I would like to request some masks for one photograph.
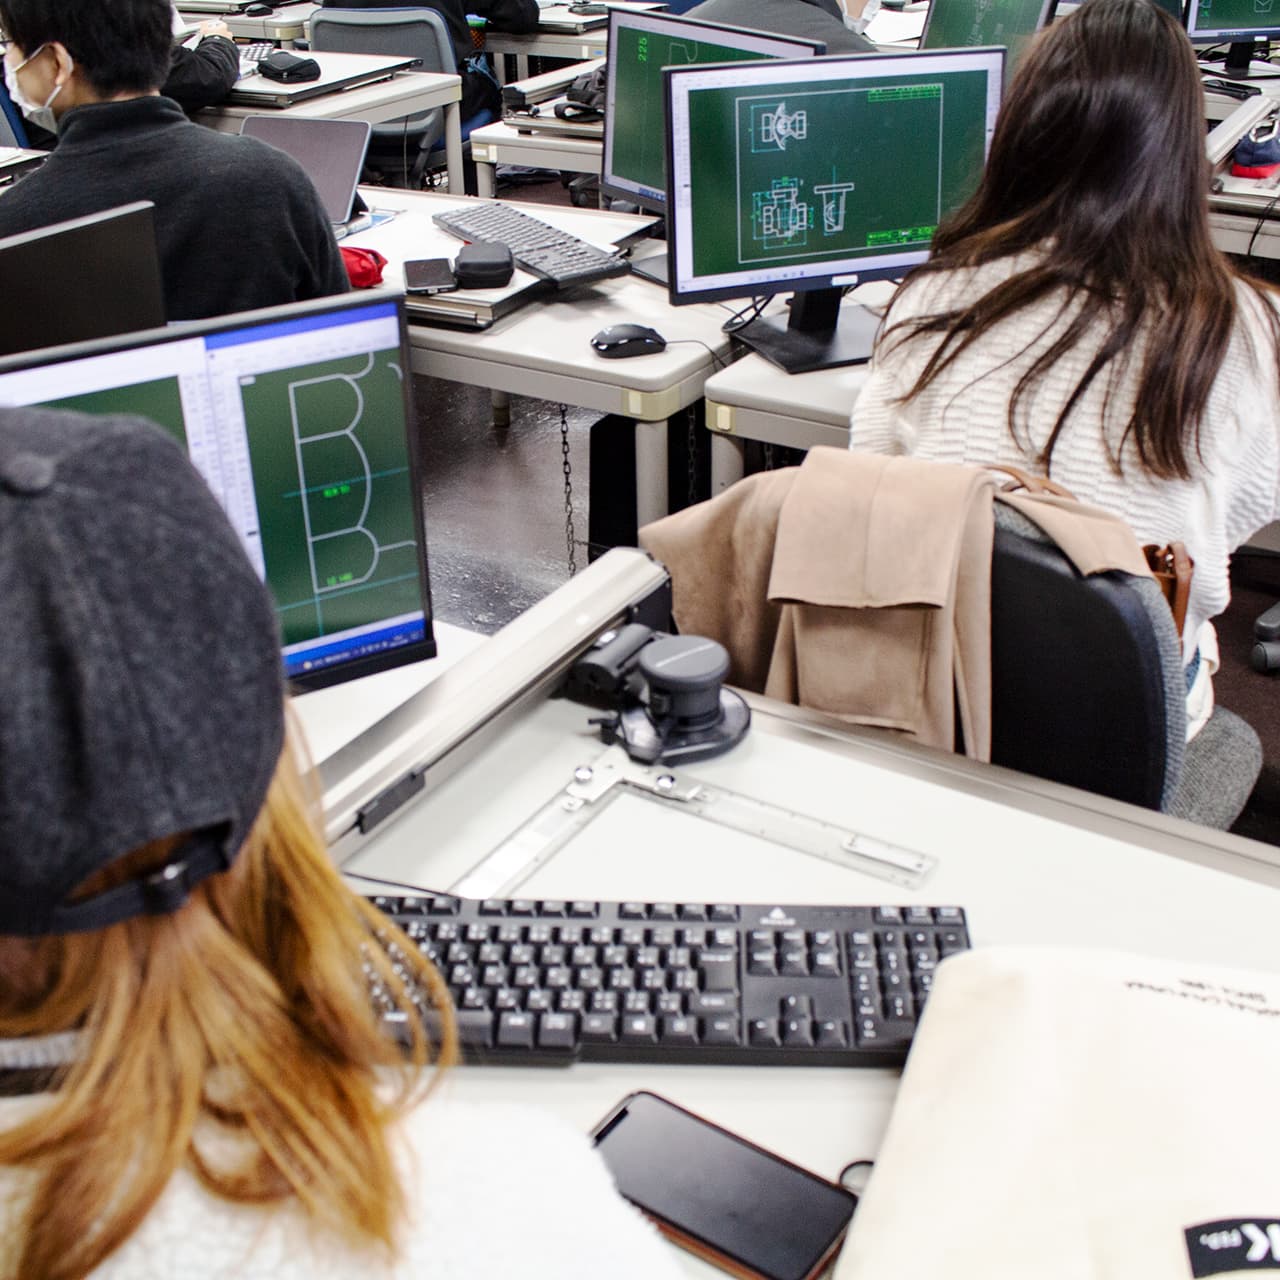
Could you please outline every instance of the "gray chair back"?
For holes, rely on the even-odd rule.
[[[438,12],[426,7],[390,9],[349,9],[322,7],[317,9],[310,20],[310,40],[312,49],[319,52],[341,52],[413,57],[421,64],[414,70],[458,74],[453,48],[446,25]],[[373,125],[371,153],[381,144],[402,146],[413,155],[415,172],[420,176],[427,150],[444,134],[443,109],[434,108],[393,121]]]

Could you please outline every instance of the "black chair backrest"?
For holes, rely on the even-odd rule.
[[[1119,572],[1082,577],[1054,544],[1000,526],[997,521],[992,566],[992,761],[1024,772],[1158,810],[1181,769],[1183,724],[1175,718],[1184,690],[1171,690],[1170,678],[1180,678],[1172,616],[1165,628],[1146,591],[1155,585]]]

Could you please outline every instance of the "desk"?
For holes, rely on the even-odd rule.
[[[850,411],[868,375],[866,365],[790,375],[753,352],[709,378],[705,386],[706,424],[711,434],[711,492],[714,497],[744,475],[743,445],[747,440],[804,449],[820,445],[848,448]]]
[[[281,43],[303,38],[311,15],[320,5],[310,3],[293,3],[283,5],[275,12],[260,17],[241,14],[180,13],[185,22],[195,25],[208,19],[218,19],[225,22],[234,37],[258,41],[267,40]]]
[[[750,440],[802,449],[823,445],[848,447],[850,412],[869,373],[866,364],[792,375],[752,352],[709,379],[706,385],[706,423],[711,435],[711,491],[714,496],[743,476],[743,442]],[[879,281],[860,286],[848,301],[876,309],[887,305],[896,287],[891,282]]]
[[[493,196],[495,187],[495,171],[498,164],[512,164],[582,173],[600,173],[603,145],[602,138],[562,135],[547,131],[522,131],[505,122],[497,122],[472,131],[470,138],[473,159],[477,167],[477,191],[481,197]]]
[[[1277,850],[995,768],[840,726],[829,719],[753,697],[753,727],[742,744],[726,756],[687,767],[694,777],[936,855],[939,864],[920,889],[910,890],[665,809],[657,802],[619,800],[533,874],[518,893],[536,898],[815,903],[955,903],[967,908],[973,943],[1035,943],[1109,947],[1200,963],[1280,970],[1280,867]],[[575,768],[602,751],[585,707],[545,697],[556,670],[638,593],[619,586],[619,567],[638,573],[641,553],[613,551],[459,662],[404,717],[423,741],[471,702],[495,715],[494,681],[508,681],[510,696],[493,732],[463,735],[447,754],[455,758],[468,740],[473,748],[465,765],[399,812],[349,856],[343,868],[443,889],[454,883],[566,785]],[[899,1076],[890,1070],[580,1064],[562,1069],[460,1068],[442,1086],[448,1095],[482,1104],[515,1097],[586,1129],[628,1090],[649,1087],[831,1178],[851,1159],[874,1156],[883,1137]],[[686,1257],[690,1276],[721,1275]],[[381,746],[376,728],[367,739],[370,760]],[[325,800],[338,794],[330,775]]]
[[[607,50],[607,25],[582,32],[543,30],[521,34],[486,29],[484,50],[497,56],[510,55],[516,58],[516,80],[528,77],[528,59],[531,55],[559,58],[577,62],[604,57]]]
[[[294,118],[363,120],[372,124],[396,119],[435,107],[444,107],[447,169],[450,190],[462,191],[464,186],[460,112],[461,78],[456,75],[404,71],[385,79],[337,92],[320,95],[285,108],[277,108],[223,104],[202,110],[194,117],[198,122],[223,132],[239,133],[244,117],[257,114],[287,114]],[[326,62],[363,59],[366,55],[323,53],[314,56]]]
[[[578,291],[566,299],[551,295],[502,317],[481,333],[410,323],[413,371],[502,392],[520,394],[632,418],[636,423],[637,513],[641,525],[667,512],[666,418],[700,399],[715,357],[725,357],[730,343],[720,326],[731,312],[715,303],[671,308],[664,289],[629,275]],[[459,203],[456,197],[370,187],[363,193],[371,206],[403,210],[394,221],[350,237],[347,243],[377,248],[391,260],[385,279],[394,288],[401,284],[400,262],[429,252],[422,237],[431,234],[430,212]],[[660,354],[625,360],[602,359],[590,349],[589,338],[600,329],[626,320],[654,326],[671,344]],[[617,229],[635,232],[654,220],[599,211],[530,205],[527,212],[553,221],[580,236],[605,244],[618,238]]]

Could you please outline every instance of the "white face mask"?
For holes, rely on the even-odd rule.
[[[57,123],[51,105],[61,91],[63,86],[57,84],[43,105],[32,103],[19,87],[16,74],[41,53],[46,46],[42,45],[17,66],[12,68],[6,59],[4,66],[4,81],[11,99],[29,121],[37,127],[52,133],[57,133]]]
[[[855,18],[850,16],[846,10],[843,14],[843,21],[846,28],[858,34],[864,33],[871,20],[880,9],[880,0],[867,0],[860,15]]]

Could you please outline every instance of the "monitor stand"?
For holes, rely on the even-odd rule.
[[[842,308],[843,288],[834,287],[795,293],[791,298],[789,320],[782,317],[760,317],[734,332],[736,336],[772,363],[791,374],[868,362],[881,318],[863,306],[855,304]]]
[[[1231,43],[1221,72],[1224,79],[1243,80],[1280,77],[1280,69],[1270,63],[1252,60],[1252,55],[1260,47],[1258,42],[1251,40]],[[1265,51],[1268,47],[1264,41],[1261,47]]]

